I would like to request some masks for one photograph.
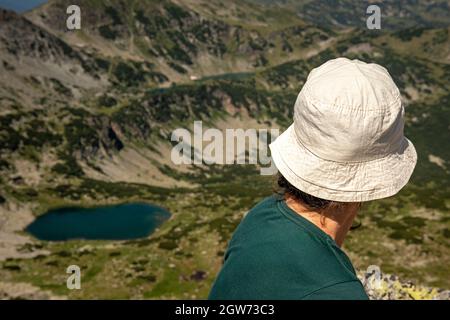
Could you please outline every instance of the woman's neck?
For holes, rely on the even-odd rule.
[[[349,203],[340,209],[332,210],[332,209],[321,212],[315,211],[308,208],[300,201],[288,196],[286,199],[286,204],[295,212],[315,225],[327,234],[333,239],[334,239],[338,246],[341,247],[346,236],[352,225],[353,221],[357,215],[360,204],[358,203]]]

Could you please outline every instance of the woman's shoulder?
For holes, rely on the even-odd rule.
[[[235,231],[233,235],[232,240],[242,237],[254,231],[259,230],[259,232],[269,231],[270,227],[271,228],[277,227],[274,222],[281,217],[276,204],[279,200],[276,195],[272,195],[263,199],[259,202],[247,212],[244,215],[241,221]]]

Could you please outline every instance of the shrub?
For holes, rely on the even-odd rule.
[[[105,26],[100,26],[98,29],[100,34],[103,38],[111,40],[115,40],[117,37],[117,32],[107,25],[103,25]]]

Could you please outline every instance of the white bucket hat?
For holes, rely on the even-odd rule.
[[[270,145],[273,160],[280,173],[294,186],[304,192],[323,199],[345,202],[355,202],[366,201],[388,197],[397,193],[408,181],[415,167],[417,156],[414,146],[403,134],[404,122],[404,109],[401,102],[400,93],[387,70],[382,66],[344,58],[339,58],[330,61],[311,71],[304,86],[299,94],[294,107],[294,123]]]

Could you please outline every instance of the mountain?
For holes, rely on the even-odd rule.
[[[446,0],[427,0],[423,1],[411,0],[387,0],[378,2],[366,0],[365,1],[343,0],[263,0],[251,0],[255,3],[258,3],[270,6],[276,6],[297,12],[299,17],[304,20],[311,23],[329,27],[347,27],[366,28],[367,8],[371,5],[376,5],[381,9],[382,23],[382,28],[390,31],[397,30],[403,30],[419,28],[444,28],[449,26],[450,22],[450,1]]]
[[[345,6],[329,1],[287,1],[266,5],[257,1],[175,0],[110,1],[90,0],[69,1],[53,0],[24,15],[2,10],[0,17],[0,238],[5,245],[0,248],[0,274],[7,287],[23,283],[72,298],[204,298],[219,267],[229,237],[245,212],[258,201],[272,192],[272,177],[262,176],[255,165],[176,165],[170,160],[172,131],[177,128],[192,128],[194,120],[203,120],[204,126],[219,128],[286,128],[292,120],[292,106],[310,70],[331,58],[343,56],[379,63],[387,68],[400,88],[407,115],[406,134],[418,149],[419,161],[410,184],[396,197],[366,204],[361,217],[362,227],[350,233],[345,249],[360,270],[376,263],[384,270],[429,286],[450,287],[447,266],[450,261],[449,178],[450,39],[444,1],[404,1],[400,11],[395,10],[394,2],[386,1],[393,23],[411,23],[409,12],[416,12],[422,21],[410,29],[372,31],[350,26],[361,1],[345,1]],[[85,241],[50,243],[37,241],[20,232],[31,220],[51,208],[76,205],[87,206],[143,200],[161,205],[173,212],[173,217],[148,239],[112,243]],[[63,268],[75,259],[87,273],[82,291],[69,292],[60,286]],[[69,4],[79,4],[82,14],[82,30],[68,31],[65,25],[66,9]],[[336,4],[340,18],[327,16]],[[301,16],[293,6],[309,9]],[[398,11],[405,17],[395,18]],[[435,13],[436,6],[445,9]]]

